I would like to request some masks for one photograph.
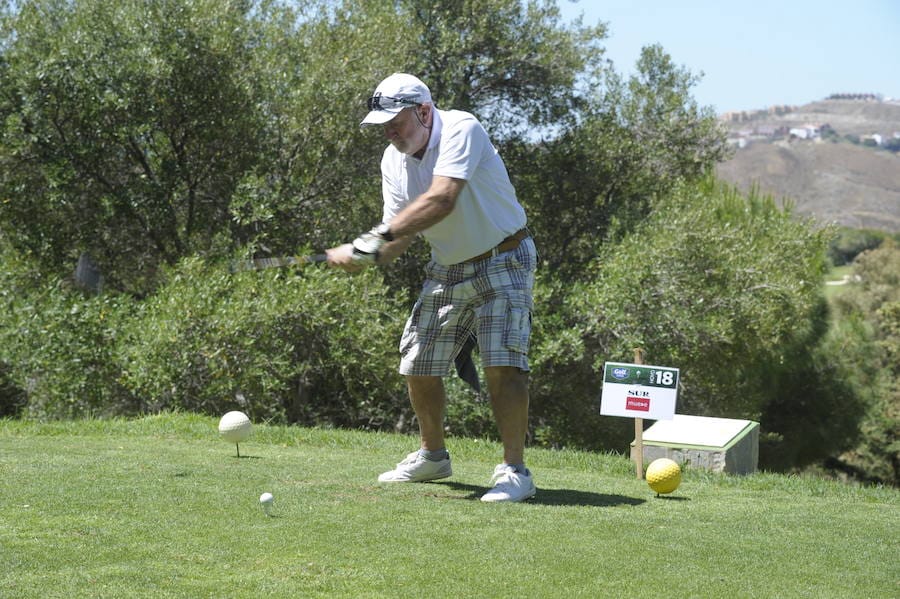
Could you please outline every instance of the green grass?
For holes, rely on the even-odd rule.
[[[851,275],[853,271],[853,265],[842,265],[844,266],[834,267],[829,271],[825,277],[826,283],[834,283],[843,281],[847,277]],[[829,284],[825,284],[825,294],[826,298],[831,299],[851,288],[852,283],[839,285]]]
[[[844,265],[831,268],[825,278],[826,281],[840,281],[853,272],[853,265]]]
[[[407,436],[258,425],[237,459],[234,448],[218,438],[215,419],[177,413],[142,419],[42,424],[0,420],[0,597],[658,597],[883,597],[900,595],[900,493],[893,489],[852,486],[818,479],[765,474],[736,478],[687,469],[681,487],[669,497],[656,497],[622,456],[532,449],[527,456],[540,491],[534,501],[507,506],[479,502],[499,453],[498,446],[486,441],[451,439],[455,477],[437,483],[380,486],[374,479],[417,445]],[[264,490],[275,494],[274,517],[266,518],[256,501]]]

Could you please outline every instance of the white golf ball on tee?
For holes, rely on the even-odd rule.
[[[274,502],[274,498],[272,494],[267,491],[260,496],[259,501],[266,515],[270,515],[270,511]]]
[[[244,413],[240,411],[232,411],[225,414],[220,420],[218,428],[222,438],[228,442],[235,443],[240,443],[246,440],[250,435],[252,431],[252,424],[248,416]]]

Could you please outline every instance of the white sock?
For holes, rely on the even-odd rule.
[[[449,452],[444,448],[437,450],[430,451],[432,450],[419,449],[418,454],[424,458],[429,461],[437,462],[445,459],[449,459]]]

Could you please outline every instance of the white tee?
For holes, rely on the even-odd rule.
[[[488,251],[506,237],[526,226],[526,214],[517,199],[504,164],[483,127],[473,115],[460,111],[445,111],[434,108],[432,131],[426,151],[421,159],[401,153],[390,144],[385,151],[381,163],[384,206],[383,222],[387,223],[409,203],[429,189],[434,175],[466,180],[452,212],[443,220],[422,232],[432,249],[432,257],[438,264],[451,265]]]

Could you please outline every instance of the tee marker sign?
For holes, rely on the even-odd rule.
[[[604,364],[604,372],[600,411],[601,415],[657,420],[670,420],[674,418],[679,374],[679,369],[649,365],[608,362]]]

